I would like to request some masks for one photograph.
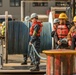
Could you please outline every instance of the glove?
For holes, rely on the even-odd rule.
[[[57,45],[61,45],[61,42],[60,41],[56,42],[59,44]]]
[[[30,43],[29,41],[29,45],[32,45],[31,41]]]

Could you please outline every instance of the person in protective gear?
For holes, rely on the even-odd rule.
[[[24,53],[26,54],[23,54],[23,59],[24,61],[20,64],[22,65],[26,65],[27,63],[28,53]],[[31,17],[27,16],[25,18],[25,22],[29,22],[30,18]]]
[[[67,37],[69,45],[70,45],[72,50],[74,50],[76,46],[76,15],[73,19],[74,24],[71,28],[69,32]]]
[[[64,43],[61,41],[62,39],[67,38],[67,37],[69,30],[66,24],[67,19],[67,15],[65,13],[61,13],[59,16],[59,21],[60,21],[58,26],[57,27],[56,34],[55,35],[55,39],[56,45],[57,45],[61,48],[69,47],[68,46],[68,42]]]
[[[59,21],[60,21],[58,26],[57,27],[56,33],[55,36],[55,40],[58,48],[64,48],[62,49],[67,48],[68,48],[68,42],[67,37],[69,30],[68,26],[70,25],[67,25],[67,20],[68,18],[66,14],[65,13],[61,13],[59,16]],[[59,75],[61,67],[60,65],[62,61],[63,65],[63,72],[65,72],[64,75],[68,75],[70,73],[71,75],[72,69],[73,69],[71,65],[73,61],[70,62],[70,57],[73,58],[71,56],[69,57],[68,55],[64,55],[64,56],[57,55],[55,61],[56,66],[55,67],[56,71],[55,69],[55,74],[58,75]],[[69,70],[66,68],[70,67],[70,69]],[[66,59],[67,59],[67,60],[66,61]],[[61,61],[61,62],[60,63],[60,61]]]
[[[55,18],[53,22],[53,31],[51,32],[51,36],[54,38],[56,38],[54,36],[56,33],[57,26],[59,25],[59,19],[57,18]],[[56,46],[54,43],[54,48],[56,48]],[[55,43],[55,41],[53,38],[54,42]]]
[[[53,38],[56,31],[56,29],[59,24],[59,19],[57,18],[55,18],[53,24],[53,32],[52,30],[51,35]]]
[[[39,53],[40,49],[40,34],[42,30],[42,26],[43,26],[39,20],[38,22],[38,15],[36,13],[32,13],[31,15],[31,19],[32,25],[30,29],[31,41],[30,39],[29,45],[33,44],[38,53]],[[34,65],[34,67],[30,68],[30,71],[39,71],[40,58],[34,53],[34,56],[31,51],[33,50],[30,50],[30,57]]]

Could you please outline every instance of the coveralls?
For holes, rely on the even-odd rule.
[[[30,29],[31,40],[30,41],[34,46],[37,52],[39,53],[40,51],[40,34],[42,30],[42,26],[41,22],[37,22],[37,21],[33,23]],[[30,50],[30,55],[28,56],[30,56],[32,63],[33,61],[34,67],[30,70],[32,71],[39,70],[40,59],[34,52],[34,55],[32,50]]]

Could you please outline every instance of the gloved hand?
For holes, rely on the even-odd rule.
[[[31,41],[30,43],[29,41],[29,45],[32,45]]]
[[[59,41],[57,41],[58,45],[61,45],[61,42]]]

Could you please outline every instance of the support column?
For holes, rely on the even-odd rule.
[[[24,3],[25,2],[21,1],[21,21],[25,20],[24,19]]]
[[[6,27],[5,34],[5,43],[6,47],[5,50],[6,48],[6,53],[5,62],[8,63],[8,11],[5,11],[5,23]]]
[[[70,0],[71,4],[72,12],[72,17],[76,16],[75,15],[75,0]]]

